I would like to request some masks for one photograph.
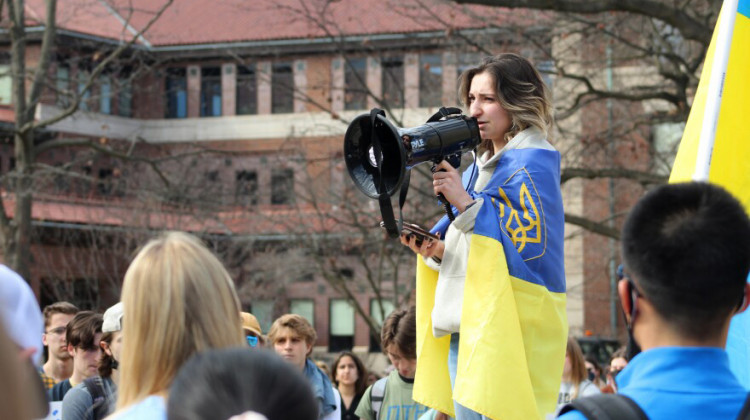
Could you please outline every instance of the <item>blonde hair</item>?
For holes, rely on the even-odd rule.
[[[181,365],[193,354],[212,348],[239,346],[244,344],[240,318],[240,304],[231,278],[219,260],[194,236],[179,232],[169,232],[148,242],[135,257],[125,275],[122,292],[123,310],[126,318],[123,323],[123,344],[117,407],[122,409],[138,402],[150,395],[165,394]]]
[[[527,59],[513,53],[506,53],[487,57],[477,66],[464,71],[460,77],[459,96],[465,107],[469,108],[469,92],[474,76],[483,73],[487,73],[493,78],[495,85],[495,92],[502,107],[510,116],[512,123],[510,130],[505,134],[504,140],[508,141],[522,131],[530,127],[536,127],[544,133],[545,137],[549,138],[552,125],[552,107],[549,92],[539,73]],[[481,148],[496,154],[491,140],[483,140]]]
[[[576,399],[577,398],[581,383],[587,378],[587,372],[585,364],[585,360],[581,349],[576,339],[572,337],[569,337],[567,342],[566,355],[570,360],[571,369],[570,372],[570,380],[573,386],[573,391],[571,394],[571,400]]]

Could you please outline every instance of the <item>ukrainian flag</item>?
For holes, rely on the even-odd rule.
[[[450,337],[434,338],[431,319],[438,273],[429,268],[418,257],[417,280],[417,368],[413,395],[415,401],[453,415],[453,400],[492,419],[526,419],[541,418],[555,409],[563,367],[567,335],[566,303],[563,258],[563,240],[564,218],[560,188],[560,154],[555,151],[539,149],[509,150],[500,160],[486,190],[476,193],[468,183],[473,167],[464,173],[464,182],[473,195],[484,198],[472,235],[462,310],[457,375],[454,392],[451,391],[447,365]],[[442,219],[433,231],[443,228],[448,224]]]
[[[670,183],[694,180],[708,181],[723,186],[742,202],[746,210],[750,213],[750,129],[747,124],[750,117],[750,0],[725,1],[708,50],[696,95],[670,178]],[[731,324],[726,348],[729,355],[730,367],[743,385],[750,390],[750,312],[747,311],[734,317]],[[711,112],[705,110],[711,101],[719,101],[718,118],[705,118]],[[705,146],[705,153],[699,153],[700,143],[713,134],[713,145]],[[709,87],[712,75],[723,81],[723,86]],[[708,165],[708,174],[703,170],[696,172],[694,168]],[[709,135],[701,139],[702,130]]]
[[[727,10],[723,9],[707,53],[700,81],[672,171],[669,182],[686,182],[694,179],[694,171],[699,158],[699,143],[704,124],[705,108],[710,95],[719,95],[720,109],[716,123],[713,151],[709,156],[710,162],[708,181],[723,186],[739,199],[750,212],[750,129],[748,125],[750,114],[750,0],[739,0],[736,10]],[[728,60],[722,89],[709,92],[709,83],[712,73],[723,69],[715,69],[714,57],[718,44],[730,42]],[[720,26],[728,13],[735,13],[735,21],[732,38],[720,42],[717,40]],[[712,121],[707,121],[705,125],[713,125]]]

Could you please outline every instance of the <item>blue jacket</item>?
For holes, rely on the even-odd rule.
[[[633,399],[651,420],[672,419],[695,420],[714,419],[736,419],[748,394],[748,390],[744,389],[730,370],[727,353],[723,349],[704,347],[661,347],[646,351],[636,356],[617,377],[619,392]],[[559,417],[565,420],[578,420],[586,418],[579,412],[574,411]]]

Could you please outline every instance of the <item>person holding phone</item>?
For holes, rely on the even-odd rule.
[[[565,317],[565,284],[563,262],[563,211],[560,187],[560,155],[547,140],[552,124],[552,109],[547,90],[538,72],[528,60],[515,54],[501,54],[486,59],[461,75],[459,93],[471,117],[475,117],[483,140],[474,163],[462,175],[445,160],[438,164],[433,175],[433,192],[444,196],[452,206],[456,221],[444,217],[430,230],[444,239],[423,241],[419,246],[414,235],[403,234],[400,241],[418,254],[417,288],[418,338],[422,343],[415,386],[415,398],[442,412],[454,412],[457,419],[542,417],[554,411],[560,384],[567,339],[567,321]],[[445,383],[444,368],[449,370],[450,383]]]

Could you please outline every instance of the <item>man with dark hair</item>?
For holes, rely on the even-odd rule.
[[[86,379],[98,374],[98,364],[101,353],[101,348],[99,344],[101,340],[103,319],[102,315],[89,311],[81,311],[67,324],[66,334],[67,349],[73,360],[73,371],[71,377],[56,384],[49,392],[50,401],[62,401],[65,394],[73,387],[81,383]]]
[[[619,396],[601,396],[610,400],[581,399],[569,406],[577,410],[563,415],[563,419],[583,419],[582,411],[592,418],[589,403],[602,410],[614,407],[631,413],[627,418],[638,418],[636,413],[640,408],[651,420],[684,418],[735,419],[742,410],[748,394],[729,369],[729,363],[725,348],[731,316],[746,309],[750,291],[747,281],[750,270],[750,221],[741,204],[721,187],[703,183],[663,185],[646,195],[632,210],[625,224],[622,239],[622,250],[625,266],[624,279],[618,283],[618,292],[627,321],[632,349],[641,346],[643,352],[635,356],[617,377],[619,392],[631,400],[626,400]]]
[[[366,390],[355,412],[361,419],[372,420],[382,419],[395,420],[417,419],[429,409],[414,401],[412,397],[412,393],[417,360],[416,353],[416,310],[413,305],[407,310],[403,309],[392,312],[384,322],[381,332],[381,347],[388,357],[395,368],[387,377],[378,380]]]
[[[79,310],[76,306],[68,302],[60,301],[46,306],[43,311],[44,325],[44,332],[42,336],[43,345],[47,347],[47,361],[40,368],[40,375],[47,389],[51,389],[55,384],[69,378],[72,374],[73,366],[72,358],[67,350],[67,344],[65,340],[66,326]]]

